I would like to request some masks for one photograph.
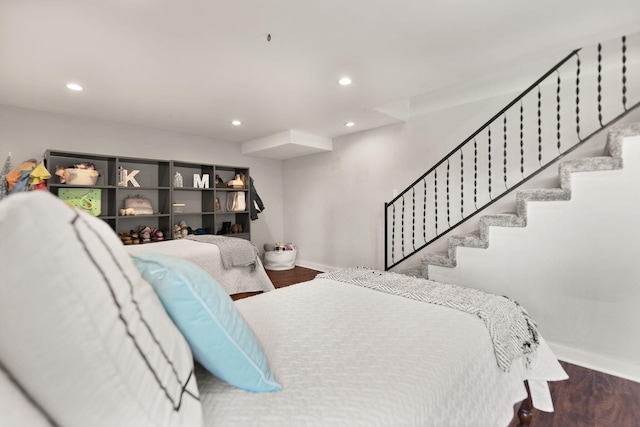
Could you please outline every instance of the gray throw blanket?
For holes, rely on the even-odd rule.
[[[532,360],[532,356],[539,343],[537,327],[524,308],[514,301],[508,298],[461,286],[437,282],[390,272],[382,272],[361,267],[320,274],[316,277],[362,286],[367,288],[455,309],[475,315],[482,319],[489,332],[493,344],[498,366],[505,372],[509,372],[512,362],[523,356],[528,367]]]
[[[254,244],[244,239],[213,235],[190,235],[185,238],[204,243],[209,243],[217,245],[219,249],[223,266],[226,270],[235,267],[244,267],[249,266],[254,270],[257,264],[258,252]]]

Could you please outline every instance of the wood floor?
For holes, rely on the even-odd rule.
[[[569,376],[570,380],[550,383],[551,392],[555,408],[555,413],[545,413],[536,410],[530,427],[640,427],[640,383],[633,382],[563,362],[561,362]],[[276,288],[287,286],[313,279],[320,272],[297,266],[293,270],[275,271],[266,270],[268,275]]]
[[[266,270],[267,274],[274,285],[277,288],[288,286],[306,281],[312,280],[318,274],[322,272],[297,266],[294,269],[282,271],[278,271]]]
[[[571,427],[575,426],[620,427],[640,427],[640,383],[630,381],[567,363],[561,362],[570,378],[566,381],[551,383],[551,391],[555,409],[555,413],[546,413],[537,411],[533,418],[532,427]]]

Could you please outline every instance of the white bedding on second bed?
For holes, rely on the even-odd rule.
[[[339,426],[370,425],[401,426],[506,426],[513,417],[513,405],[527,396],[522,380],[526,377],[553,380],[563,379],[567,376],[543,340],[532,368],[525,376],[522,364],[517,360],[508,375],[498,367],[489,335],[482,321],[475,316],[447,308],[412,300],[326,279],[317,279],[235,302],[237,306],[262,343],[276,378],[283,386],[283,390],[275,393],[254,394],[231,387],[199,368],[197,375],[206,426],[295,426],[308,425]],[[533,381],[538,391],[533,401],[542,409],[549,404],[545,399],[546,384]]]
[[[183,239],[178,239],[146,244],[124,246],[128,253],[133,254],[144,252],[157,252],[186,259],[198,265],[206,271],[220,283],[229,295],[247,292],[265,292],[275,289],[258,258],[255,269],[248,267],[237,267],[225,269],[221,260],[219,248],[213,244]]]

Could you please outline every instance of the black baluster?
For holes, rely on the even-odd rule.
[[[434,172],[434,203],[435,225],[435,230],[436,236],[438,233],[438,197],[437,176],[437,169],[435,169]]]
[[[540,86],[538,86],[537,96],[538,102],[537,101],[538,133],[538,157],[539,163],[541,166],[542,154],[542,131],[541,127],[542,123],[541,116],[541,95]]]
[[[626,73],[627,69],[626,64],[626,36],[623,36],[622,39],[622,95],[622,99],[623,105],[625,112],[627,109],[626,105],[627,99],[626,95],[627,89],[626,85],[627,81]]]
[[[405,197],[403,193],[402,199],[401,230],[401,242],[402,256],[404,259],[405,255],[405,242],[404,238],[405,232],[404,222],[405,216]]]
[[[460,153],[460,167],[461,165],[460,174],[461,172],[460,179],[460,190],[461,218],[464,218],[464,161],[463,152],[461,148]]]
[[[490,199],[493,200],[492,197],[491,193],[492,189],[492,164],[491,159],[492,161],[491,154],[491,130],[489,125],[488,130],[488,190]]]
[[[393,203],[392,208],[392,227],[391,248],[391,258],[393,264],[395,261],[395,234],[396,214],[395,203]]]
[[[601,105],[602,97],[601,93],[602,91],[602,74],[601,76],[602,70],[602,57],[601,53],[602,49],[600,42],[597,46],[597,69],[598,73],[597,78],[597,103],[598,117],[599,123],[601,127],[603,126],[602,119],[602,103]]]
[[[446,201],[447,223],[450,228],[451,227],[450,220],[450,166],[449,159],[447,159],[446,176]]]
[[[423,213],[423,238],[426,244],[427,239],[426,238],[426,220],[427,200],[427,185],[426,178],[427,177],[423,178],[424,189],[424,193],[423,208],[424,206]]]
[[[412,187],[412,245],[414,252],[415,250],[415,200],[415,187],[416,186]]]
[[[581,64],[579,54],[576,54],[577,61],[576,64],[577,68],[576,69],[576,132],[579,140],[581,141],[582,139],[580,136],[580,114],[579,101],[580,87],[579,89],[580,81],[580,66]]]
[[[503,138],[504,142],[503,153],[503,175],[505,187],[508,191],[507,178],[507,117],[505,113],[504,117],[503,126]]]
[[[521,99],[520,104],[520,159],[520,168],[522,177],[524,178],[524,141],[523,137],[524,135],[524,127],[523,104]]]
[[[477,211],[477,188],[478,168],[478,157],[477,142],[475,138],[474,139],[474,205]]]
[[[556,137],[557,135],[557,147],[559,154],[561,151],[561,95],[560,97],[561,89],[561,79],[559,71],[557,73],[556,103],[556,107],[557,131]]]

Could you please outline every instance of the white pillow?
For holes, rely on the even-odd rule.
[[[15,381],[58,426],[202,426],[202,414],[190,350],[185,340],[167,315],[152,288],[140,276],[117,236],[105,222],[72,208],[45,190],[11,195],[0,203],[0,269],[3,278],[0,284],[0,361]]]
[[[52,425],[40,408],[26,396],[12,380],[8,376],[0,365],[0,426],[7,426],[52,427]]]

